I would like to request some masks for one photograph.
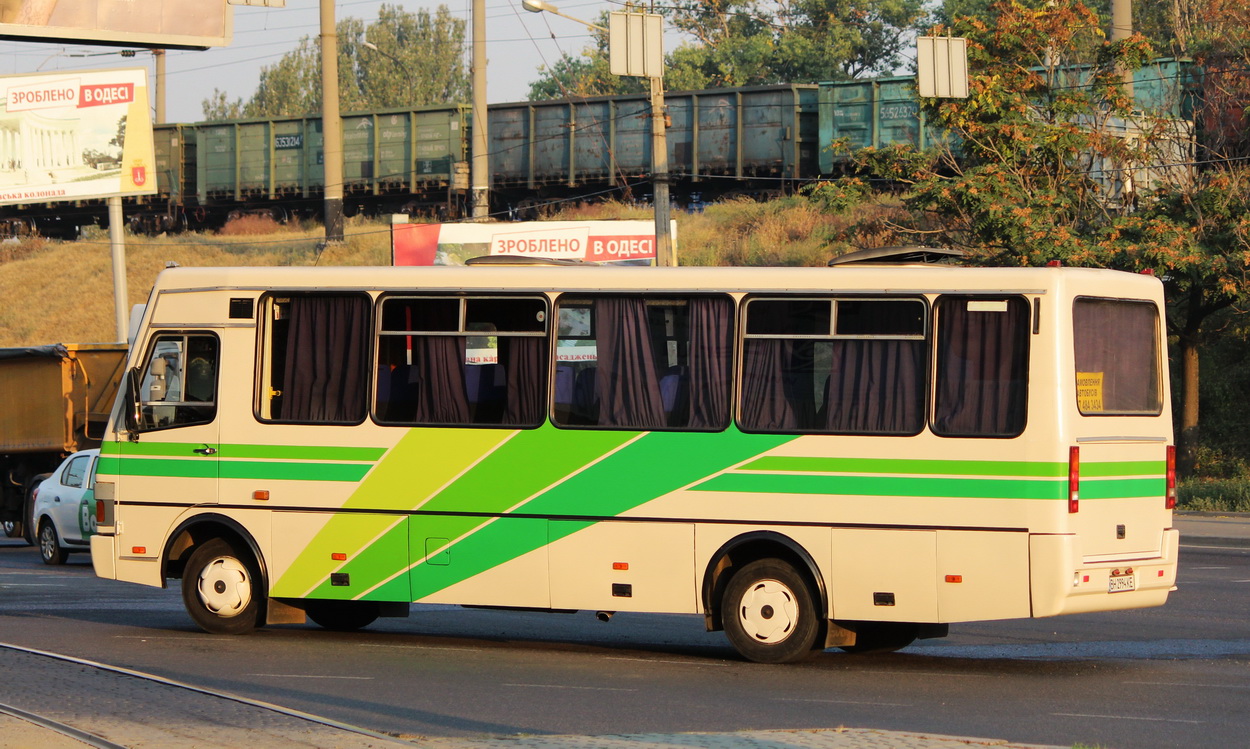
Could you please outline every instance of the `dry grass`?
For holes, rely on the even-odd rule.
[[[0,307],[0,347],[65,342],[103,342],[115,340],[111,248],[106,232],[96,231],[73,243],[36,239],[6,246],[0,257]],[[389,228],[384,224],[352,221],[345,232],[345,241],[322,249],[321,229],[294,228],[258,239],[253,236],[228,237],[191,234],[153,238],[126,236],[126,255],[129,304],[144,303],[157,274],[170,262],[191,266],[390,265]]]
[[[701,214],[673,213],[678,225],[678,254],[681,265],[822,266],[833,257],[853,249],[903,243],[889,226],[902,209],[890,202],[856,208],[844,214],[827,213],[805,198],[787,198],[765,203],[743,200],[711,205]],[[73,243],[32,238],[0,245],[0,326],[0,346],[113,341],[115,334],[111,253],[107,233],[98,230]],[[236,220],[228,231],[215,235],[187,234],[154,238],[127,236],[126,245],[129,304],[144,302],[157,274],[171,261],[184,266],[289,266],[390,265],[389,225],[382,221],[349,220],[345,242],[322,248],[323,229],[316,225],[281,225],[256,216]],[[624,219],[645,220],[652,218],[651,210],[620,203],[568,206],[551,217],[560,220]]]

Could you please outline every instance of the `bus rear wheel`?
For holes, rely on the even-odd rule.
[[[367,626],[375,621],[381,612],[377,602],[365,601],[321,600],[308,602],[305,610],[307,615],[313,622],[326,629],[336,631],[355,631]]]
[[[824,618],[817,613],[810,585],[789,563],[776,559],[762,559],[747,564],[734,573],[725,589],[722,601],[722,618],[727,638],[740,654],[750,660],[763,663],[788,663],[803,660],[820,648]]]
[[[232,542],[215,537],[196,548],[189,558],[183,573],[181,589],[185,607],[197,625],[207,632],[214,634],[243,634],[254,630],[258,623],[262,593],[255,563],[249,552],[238,550]]]

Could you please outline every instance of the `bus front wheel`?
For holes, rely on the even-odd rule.
[[[214,634],[243,634],[254,630],[259,620],[261,594],[258,573],[250,554],[237,548],[226,539],[215,538],[197,547],[188,560],[182,576],[182,594],[185,606],[194,621],[205,631]]]
[[[805,579],[789,563],[776,559],[762,559],[747,564],[734,573],[727,586],[722,601],[722,617],[726,636],[738,652],[747,659],[763,663],[786,663],[804,660],[820,648],[823,617],[818,616],[810,588]]]

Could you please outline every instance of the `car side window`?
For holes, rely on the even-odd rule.
[[[90,457],[85,455],[72,459],[66,467],[61,478],[61,483],[65,486],[73,488],[79,488],[83,487],[86,473],[89,466]]]

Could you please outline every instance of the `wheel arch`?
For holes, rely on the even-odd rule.
[[[808,551],[797,541],[779,532],[766,530],[743,533],[727,541],[710,557],[703,574],[701,590],[701,599],[706,624],[709,632],[724,629],[720,603],[726,586],[734,571],[751,562],[766,558],[776,558],[790,563],[811,585],[823,618],[828,618],[829,602],[825,581],[819,567]]]
[[[269,588],[266,562],[258,544],[251,533],[237,520],[215,512],[206,512],[184,519],[169,535],[161,556],[161,579],[181,578],[187,559],[196,547],[214,538],[222,538],[234,541],[250,552],[257,566],[262,591],[267,592]]]

